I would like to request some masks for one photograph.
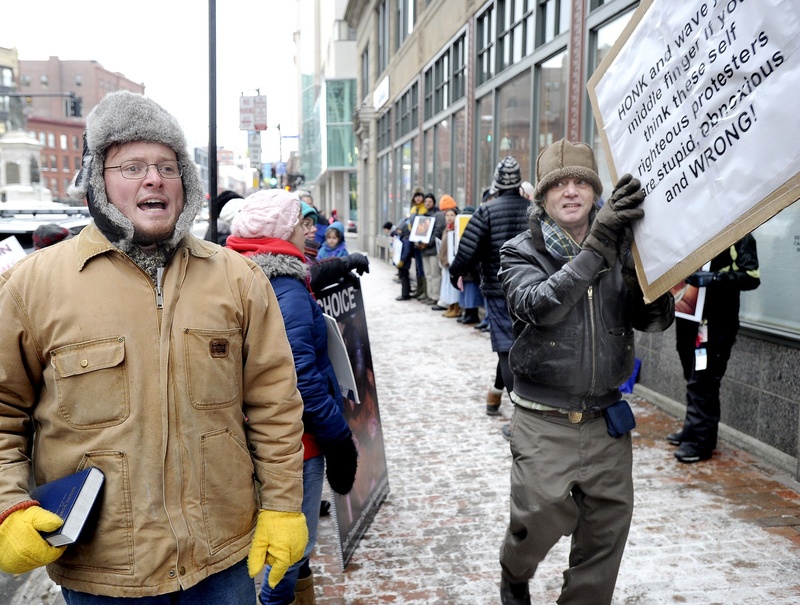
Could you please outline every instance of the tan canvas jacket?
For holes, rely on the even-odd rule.
[[[87,533],[85,543],[73,545],[47,570],[55,581],[69,588],[104,595],[130,597],[152,595],[187,588],[247,557],[258,508],[300,512],[302,495],[302,409],[291,353],[277,302],[263,271],[241,255],[187,235],[165,270],[161,296],[149,277],[91,224],[77,237],[29,256],[0,276],[0,513],[28,499],[29,480],[38,485],[91,465],[102,469],[106,478],[98,519]],[[32,446],[34,465],[28,463]]]

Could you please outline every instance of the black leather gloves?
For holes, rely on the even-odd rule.
[[[638,179],[634,179],[630,174],[626,174],[618,182],[611,197],[599,211],[583,244],[584,248],[592,249],[603,256],[608,266],[613,268],[618,252],[618,244],[624,233],[625,227],[629,225],[632,221],[641,219],[644,215],[644,210],[638,207],[644,199],[645,195]]]
[[[686,277],[685,281],[690,285],[697,287],[705,287],[714,282],[721,281],[721,275],[719,272],[705,271],[698,271]]]
[[[354,270],[358,273],[359,277],[365,273],[369,273],[369,261],[367,257],[360,253],[352,253],[342,259],[348,270]]]
[[[334,443],[322,444],[322,450],[325,457],[327,479],[332,490],[342,495],[349,493],[352,488],[356,474],[358,453],[352,435],[350,433],[346,438]]]

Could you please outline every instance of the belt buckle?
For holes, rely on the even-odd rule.
[[[581,423],[583,418],[583,412],[569,411],[568,416],[569,422],[575,424]]]

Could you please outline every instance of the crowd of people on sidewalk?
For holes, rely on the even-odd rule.
[[[49,229],[37,234],[36,251],[0,275],[0,505],[0,572],[19,574],[46,565],[69,605],[105,605],[123,600],[138,603],[311,604],[315,602],[311,560],[322,503],[323,475],[337,494],[351,490],[359,462],[358,448],[343,413],[342,395],[327,352],[327,328],[316,298],[326,285],[370,272],[367,257],[347,250],[341,221],[324,219],[310,195],[277,190],[216,198],[218,221],[205,242],[190,233],[204,194],[177,120],[152,100],[126,90],[106,95],[87,117],[82,164],[69,190],[73,199],[87,203],[94,221],[75,237]],[[512,155],[501,159],[477,207],[459,206],[453,197],[414,190],[408,216],[383,230],[394,234],[401,305],[416,299],[448,319],[488,332],[497,359],[486,401],[486,415],[498,416],[504,389],[513,405],[512,421],[503,429],[512,453],[509,525],[499,549],[499,594],[503,605],[530,605],[529,580],[561,536],[571,536],[572,545],[559,603],[610,604],[632,518],[633,496],[631,431],[636,421],[619,388],[635,370],[634,331],[664,332],[675,320],[675,300],[671,291],[646,303],[632,261],[633,224],[644,216],[642,183],[628,174],[621,177],[606,201],[592,147],[563,139],[545,147],[537,157],[533,187]],[[709,289],[702,321],[677,326],[677,346],[687,383],[687,414],[682,430],[668,436],[681,463],[710,459],[716,445],[720,386],[738,327],[738,293],[760,285],[755,240],[749,235],[686,279],[690,285]],[[52,546],[41,533],[57,530],[64,520],[32,498],[30,488],[91,466],[102,470],[111,496],[105,498],[91,539],[74,548]],[[258,597],[252,578],[264,577]]]
[[[562,536],[572,535],[572,553],[559,602],[573,603],[610,603],[634,508],[630,432],[636,421],[619,388],[635,378],[634,331],[665,331],[675,320],[675,299],[670,291],[646,305],[636,276],[632,253],[632,224],[644,216],[642,185],[628,174],[621,178],[606,201],[593,153],[589,145],[562,140],[543,148],[536,161],[536,187],[523,180],[517,159],[507,156],[496,165],[491,186],[485,189],[477,207],[458,208],[451,196],[435,197],[415,188],[409,213],[396,228],[387,223],[383,230],[394,235],[401,301],[416,299],[442,315],[489,332],[497,363],[486,397],[486,415],[499,415],[504,389],[513,405],[512,420],[501,428],[513,454],[510,523],[500,551],[501,577],[500,594],[503,605],[525,605],[531,603],[528,585],[539,563]],[[665,437],[678,448],[674,457],[685,464],[709,459],[716,444],[720,385],[738,328],[738,292],[759,286],[755,240],[749,235],[713,260],[709,271],[698,271],[686,279],[688,286],[708,288],[708,304],[701,322],[678,319],[676,344],[687,382],[687,416],[682,430]],[[457,215],[471,214],[465,225],[456,223]],[[417,282],[411,290],[412,261]]]

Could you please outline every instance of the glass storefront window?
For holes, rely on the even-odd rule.
[[[593,72],[608,54],[614,44],[619,37],[633,14],[633,10],[598,28],[591,35],[593,45],[590,51],[593,55],[593,59],[590,64],[590,71]],[[604,187],[604,197],[607,198],[613,188],[613,185],[600,135],[596,123],[592,119],[590,130],[590,143],[594,151],[598,167],[598,172]]]
[[[800,256],[800,204],[796,203],[782,211],[753,232],[757,245],[761,285],[755,290],[741,293],[740,318],[745,325],[752,324],[758,328],[795,339],[800,339],[800,305],[796,304],[800,296],[800,265],[795,259]]]
[[[492,171],[499,160],[506,156],[511,155],[518,161],[521,167],[523,180],[530,180],[531,152],[530,144],[531,134],[532,97],[531,92],[531,71],[527,71],[498,88],[497,99],[497,119],[498,151],[497,155],[490,164]]]
[[[476,158],[475,165],[476,177],[475,198],[467,204],[477,207],[481,200],[482,191],[491,185],[494,168],[497,162],[494,150],[494,95],[490,93],[478,100],[476,107]]]
[[[461,208],[465,205],[466,195],[465,191],[466,187],[466,168],[467,164],[466,131],[466,112],[463,108],[453,115],[453,143],[454,193],[451,194]]]
[[[568,53],[565,51],[542,63],[538,68],[539,95],[540,103],[538,120],[539,124],[539,150],[566,136],[568,57]]]
[[[435,134],[436,138],[435,149],[436,164],[435,181],[435,195],[438,202],[443,194],[451,194],[452,190],[452,163],[451,140],[451,133],[449,119],[444,119],[435,126]]]
[[[398,198],[404,200],[410,200],[412,188],[412,141],[408,141],[402,145],[400,162],[398,166],[398,171],[401,175],[401,187],[398,191]]]
[[[425,163],[425,172],[422,185],[421,185],[426,192],[434,191],[435,182],[434,175],[434,141],[433,130],[432,128],[425,131],[424,135]]]

